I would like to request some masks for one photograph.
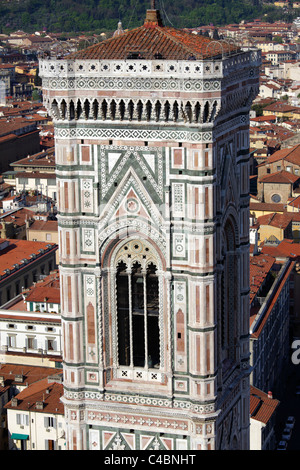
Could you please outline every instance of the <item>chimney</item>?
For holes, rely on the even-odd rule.
[[[11,406],[16,407],[18,406],[18,399],[15,397],[14,396],[11,400]]]
[[[268,391],[268,398],[272,399],[273,397],[272,391]]]

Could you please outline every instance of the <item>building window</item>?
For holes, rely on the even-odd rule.
[[[221,317],[222,351],[224,363],[225,365],[228,360],[236,360],[236,348],[235,339],[238,335],[239,296],[238,257],[236,249],[235,232],[235,222],[229,218],[226,223],[224,229],[224,270],[222,274],[221,285]]]
[[[115,343],[117,362],[119,366],[134,367],[148,369],[160,367],[161,359],[160,355],[161,345],[160,323],[162,303],[159,296],[162,292],[162,274],[159,261],[150,244],[137,240],[132,240],[123,245],[114,258],[113,264],[117,267],[113,271],[113,277],[115,281],[115,308],[114,312],[115,318]]]
[[[130,269],[124,262],[120,262],[117,274],[117,303],[118,331],[123,333],[118,335],[118,348],[119,364],[122,365],[142,367],[159,367],[159,312],[158,279],[156,272],[157,268],[154,264],[150,264],[146,269],[143,269],[140,263],[136,261]]]
[[[29,424],[29,418],[28,414],[22,414],[18,413],[17,415],[16,413],[16,421],[18,425],[28,426]]]
[[[8,338],[8,347],[13,348],[17,347],[16,346],[16,336],[14,335],[9,335]]]
[[[27,345],[27,349],[35,349],[35,338],[33,337],[27,337],[26,339]]]
[[[55,417],[47,416],[44,419],[44,424],[46,428],[53,427],[53,428],[56,427],[56,419]]]
[[[54,342],[55,344],[54,339],[47,339],[46,342],[46,347],[47,351],[54,351],[55,349],[54,344]]]
[[[272,202],[276,203],[280,203],[281,199],[281,196],[278,194],[273,194],[271,198]]]
[[[12,288],[8,287],[6,289],[6,296],[8,302],[11,298],[11,289]]]

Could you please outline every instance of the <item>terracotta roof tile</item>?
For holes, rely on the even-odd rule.
[[[30,230],[34,230],[52,232],[58,232],[58,221],[56,220],[45,220],[47,221],[41,220],[35,220],[30,226]]]
[[[44,250],[48,252],[51,249],[57,249],[57,245],[53,243],[13,239],[0,239],[0,245],[3,245],[3,249],[0,249],[0,275],[6,275],[5,269],[14,270],[14,265],[19,264],[21,268],[21,263],[23,259],[31,260],[31,255],[41,256],[43,253],[38,250]]]
[[[23,376],[23,382],[17,382],[19,383],[26,384],[30,385],[47,377],[60,373],[61,369],[56,368],[35,366],[24,364],[16,364],[2,363],[0,369],[0,376],[4,378],[5,384],[14,384],[16,376]]]
[[[257,224],[260,226],[265,225],[282,228],[286,228],[292,221],[294,215],[290,212],[286,212],[282,213],[272,213],[261,216],[257,218]]]
[[[45,278],[29,288],[27,292],[23,292],[24,295],[27,302],[29,301],[34,302],[46,302],[51,303],[60,304],[60,286],[59,273],[60,272],[56,271]]]
[[[268,254],[275,257],[292,257],[290,258],[300,257],[300,244],[288,239],[284,239],[276,246],[265,245],[263,242],[260,246],[260,248],[264,254]]]
[[[250,213],[252,211],[262,211],[279,212],[283,212],[285,209],[285,205],[283,204],[272,203],[256,202],[250,202],[249,207],[250,209]]]
[[[269,174],[266,175],[260,178],[260,182],[265,183],[275,183],[292,184],[299,180],[299,176],[295,175],[290,172],[283,170],[281,170],[281,171]]]
[[[272,163],[280,160],[284,160],[300,165],[300,144],[297,145],[291,148],[287,148],[281,149],[275,152],[270,156],[268,157],[267,162],[268,163]]]
[[[250,385],[250,414],[251,418],[266,424],[270,419],[273,415],[276,409],[280,403],[277,399],[271,398],[267,394],[256,388]]]
[[[47,377],[29,386],[19,393],[16,397],[18,401],[17,406],[13,407],[11,401],[4,407],[27,411],[43,412],[57,414],[64,414],[64,406],[60,400],[63,395],[63,384],[56,382],[49,382]],[[43,408],[41,409],[36,407],[37,402],[43,402]]]
[[[267,254],[258,254],[250,257],[250,304],[251,304],[258,292],[261,286],[271,269],[275,262],[276,261],[274,257]],[[251,310],[251,315],[250,322],[253,318],[253,313]]]
[[[10,164],[10,166],[22,166],[26,167],[29,166],[31,167],[35,165],[38,166],[43,166],[55,167],[55,160],[54,147],[50,147],[52,148],[47,149],[47,151],[43,151],[38,153],[16,161]]]
[[[155,59],[157,54],[159,58],[171,60],[187,60],[192,56],[196,59],[200,59],[217,56],[225,52],[236,50],[236,46],[230,45],[223,41],[216,41],[204,36],[194,34],[187,31],[163,26],[160,20],[154,21],[148,18],[149,12],[154,14],[155,10],[148,10],[145,22],[142,26],[106,40],[82,50],[67,56],[68,59],[119,59],[124,60],[130,58],[139,58],[135,55],[140,54],[140,58],[147,59]]]

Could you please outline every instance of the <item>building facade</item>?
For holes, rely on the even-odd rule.
[[[249,215],[249,107],[258,90],[260,56],[257,49],[242,51],[229,42],[214,40],[163,26],[158,10],[150,9],[141,27],[120,34],[61,60],[40,59],[44,103],[54,120],[58,207],[64,372],[64,396],[67,449],[195,449],[247,449],[249,445]]]
[[[251,257],[250,270],[251,281],[250,286],[251,291],[250,328],[250,344],[252,373],[250,377],[250,384],[266,392],[271,391],[278,396],[283,393],[290,356],[290,321],[289,317],[290,311],[290,280],[295,264],[295,260],[291,259],[278,260],[264,252],[264,248],[260,253]]]

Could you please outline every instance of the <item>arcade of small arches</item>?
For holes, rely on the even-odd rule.
[[[171,122],[206,123],[214,120],[219,111],[220,106],[218,100],[208,100],[203,103],[198,101],[158,100],[153,100],[111,99],[76,99],[78,101],[62,99],[53,99],[48,108],[53,117],[58,120],[96,120],[111,121],[118,120],[122,121]]]

